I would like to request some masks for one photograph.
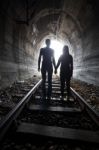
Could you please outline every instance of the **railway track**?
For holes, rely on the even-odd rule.
[[[60,100],[60,86],[59,79],[53,79],[52,88],[52,98],[51,100],[47,99],[42,99],[41,96],[42,93],[41,88],[41,80],[34,86],[16,106],[12,109],[1,123],[0,126],[0,132],[1,150],[6,149],[5,147],[13,148],[14,150],[15,143],[16,143],[20,143],[20,138],[22,143],[22,141],[27,141],[32,142],[36,141],[36,146],[38,142],[39,144],[38,140],[42,141],[51,140],[55,140],[57,145],[60,141],[64,143],[77,143],[75,144],[81,146],[80,144],[85,143],[83,144],[98,146],[99,142],[99,117],[97,113],[88,105],[84,99],[80,96],[71,88],[71,95],[69,103],[65,98],[64,101]],[[46,147],[45,141],[43,144]],[[14,143],[14,144],[11,145],[11,143]],[[65,95],[66,97],[66,93],[65,91]]]

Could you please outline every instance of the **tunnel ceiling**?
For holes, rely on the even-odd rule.
[[[76,34],[82,35],[81,34],[81,33],[84,27],[84,24],[81,23],[81,16],[79,16],[79,14],[87,11],[89,11],[89,15],[88,13],[86,14],[92,17],[92,14],[90,14],[91,10],[92,9],[93,9],[91,4],[94,3],[90,0],[77,0],[73,1],[71,0],[67,1],[63,0],[60,1],[60,0],[37,0],[13,0],[15,1],[9,0],[3,0],[1,6],[5,11],[5,14],[7,11],[7,15],[10,17],[19,24],[25,23],[31,25],[32,23],[36,27],[40,34],[44,34],[44,37],[46,33],[51,33],[60,35],[61,33],[62,35],[65,33],[67,37],[68,35],[70,38],[71,33],[77,32]],[[85,7],[86,3],[88,5]],[[95,1],[94,2],[95,4]],[[65,31],[64,30],[65,28]]]
[[[8,17],[12,18],[13,21],[17,24],[23,26],[21,25],[26,25],[30,27],[33,36],[31,40],[35,39],[34,40],[39,42],[44,37],[49,35],[56,36],[61,39],[66,40],[66,39],[75,46],[75,42],[76,42],[78,38],[78,43],[81,41],[79,40],[82,35],[83,30],[90,24],[90,20],[88,23],[87,19],[89,19],[89,20],[93,18],[93,14],[92,11],[94,5],[91,4],[94,3],[90,0],[77,0],[73,1],[71,0],[67,1],[63,0],[41,0],[15,0],[3,0],[0,5]],[[83,19],[81,14],[85,12],[87,15],[84,19],[84,13],[83,15]],[[84,22],[82,21],[86,21],[86,23]]]
[[[84,34],[86,34],[87,30],[97,22],[99,22],[99,8],[98,10],[99,2],[98,0],[74,0],[76,1],[70,0],[21,0],[2,0],[0,5],[1,9],[1,13],[3,13],[15,23],[17,27],[15,28],[20,28],[20,32],[22,32],[23,28],[25,28],[25,32],[27,32],[27,35],[23,34],[22,36],[27,36],[28,40],[34,45],[32,46],[36,46],[47,36],[48,36],[63,40],[65,42],[66,40],[70,46],[71,44],[72,49],[77,50],[75,49],[80,49],[80,51],[83,47],[82,39],[83,39]]]

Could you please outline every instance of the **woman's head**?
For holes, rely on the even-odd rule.
[[[64,45],[63,49],[63,53],[67,55],[69,55],[69,49],[67,45]]]

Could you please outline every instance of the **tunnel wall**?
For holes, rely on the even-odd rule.
[[[86,3],[86,6],[85,3],[79,13],[78,20],[79,20],[82,27],[81,39],[82,43],[82,50],[78,49],[77,52],[76,49],[75,48],[76,53],[75,54],[75,64],[74,77],[81,80],[89,83],[92,84],[99,86],[99,6],[98,8],[99,4],[97,0],[95,5],[95,1],[91,3]],[[82,14],[83,10],[86,13]]]
[[[27,78],[32,77],[34,72],[35,72],[35,66],[36,64],[34,63],[35,59],[34,57],[35,55],[35,51],[33,50],[33,46],[31,41],[29,39],[29,30],[27,26],[25,25],[18,25],[9,18],[6,16],[2,14],[0,14],[0,88],[2,88],[8,86],[14,82],[15,81],[19,80],[23,80]]]
[[[92,84],[94,84],[98,86],[99,86],[99,30],[96,26],[92,26],[92,28],[88,29],[87,30],[84,35],[83,38],[83,51],[82,60],[81,60],[77,62],[81,65],[76,66],[75,70],[76,74],[76,78]]]

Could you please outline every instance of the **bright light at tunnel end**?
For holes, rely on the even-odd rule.
[[[54,54],[56,62],[62,53],[62,51],[64,44],[56,40],[51,40],[51,45],[50,46],[53,50],[54,48]]]

